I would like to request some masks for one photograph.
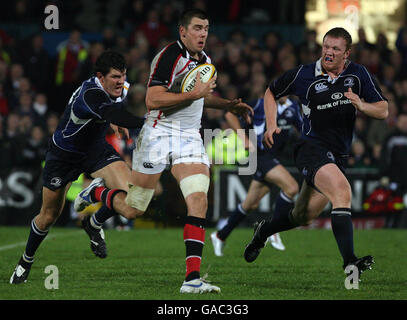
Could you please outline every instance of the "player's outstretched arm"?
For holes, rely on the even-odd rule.
[[[264,98],[264,109],[266,117],[266,123],[267,129],[264,135],[263,140],[264,147],[271,148],[274,143],[273,134],[279,134],[281,131],[281,129],[277,127],[277,121],[276,123],[277,115],[277,104],[274,96],[268,87],[265,93]]]
[[[219,109],[231,112],[235,115],[243,117],[243,118],[247,123],[251,123],[250,115],[254,114],[252,107],[245,103],[239,98],[239,99],[230,100],[226,99],[210,94],[205,96],[204,107],[209,108]]]

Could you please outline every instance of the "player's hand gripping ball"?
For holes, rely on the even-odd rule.
[[[192,91],[195,86],[196,82],[197,74],[198,71],[200,74],[200,79],[202,83],[206,83],[207,82],[215,76],[216,76],[216,69],[214,65],[210,64],[201,64],[196,67],[188,72],[183,79],[181,85],[181,92],[188,92]]]

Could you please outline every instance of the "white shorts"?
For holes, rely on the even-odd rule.
[[[135,171],[147,174],[153,174],[160,173],[171,166],[180,163],[202,163],[210,167],[210,163],[204,147],[202,139],[198,130],[185,130],[181,131],[158,126],[153,127],[147,122],[143,127],[138,137],[136,147],[133,151],[133,155],[132,166]]]

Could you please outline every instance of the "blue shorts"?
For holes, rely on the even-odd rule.
[[[62,150],[51,141],[50,141],[46,155],[45,164],[43,172],[43,185],[49,189],[54,191],[65,186],[70,182],[77,180],[81,173],[90,174],[102,168],[115,161],[124,161],[121,157],[111,145],[106,142],[89,148],[89,149],[85,155],[75,153]]]
[[[257,158],[257,169],[253,177],[253,179],[260,182],[265,183],[265,177],[268,172],[276,166],[280,164],[279,160],[271,153],[267,151],[258,151]]]
[[[307,184],[312,187],[318,190],[314,184],[315,175],[320,168],[326,164],[332,163],[337,165],[340,170],[345,174],[345,168],[347,156],[345,155],[339,155],[334,153],[328,148],[307,140],[303,140],[294,147],[294,158],[296,166],[301,174],[303,175]]]

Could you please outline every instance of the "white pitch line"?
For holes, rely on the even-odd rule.
[[[3,246],[0,246],[0,251],[4,251],[10,249],[17,248],[15,247],[25,246],[27,242],[27,241],[23,242],[20,242]],[[44,241],[48,239],[50,238],[48,237],[61,237],[74,234],[77,233],[82,232],[82,230],[77,230],[79,231],[64,233],[57,233],[48,235],[44,240]]]

